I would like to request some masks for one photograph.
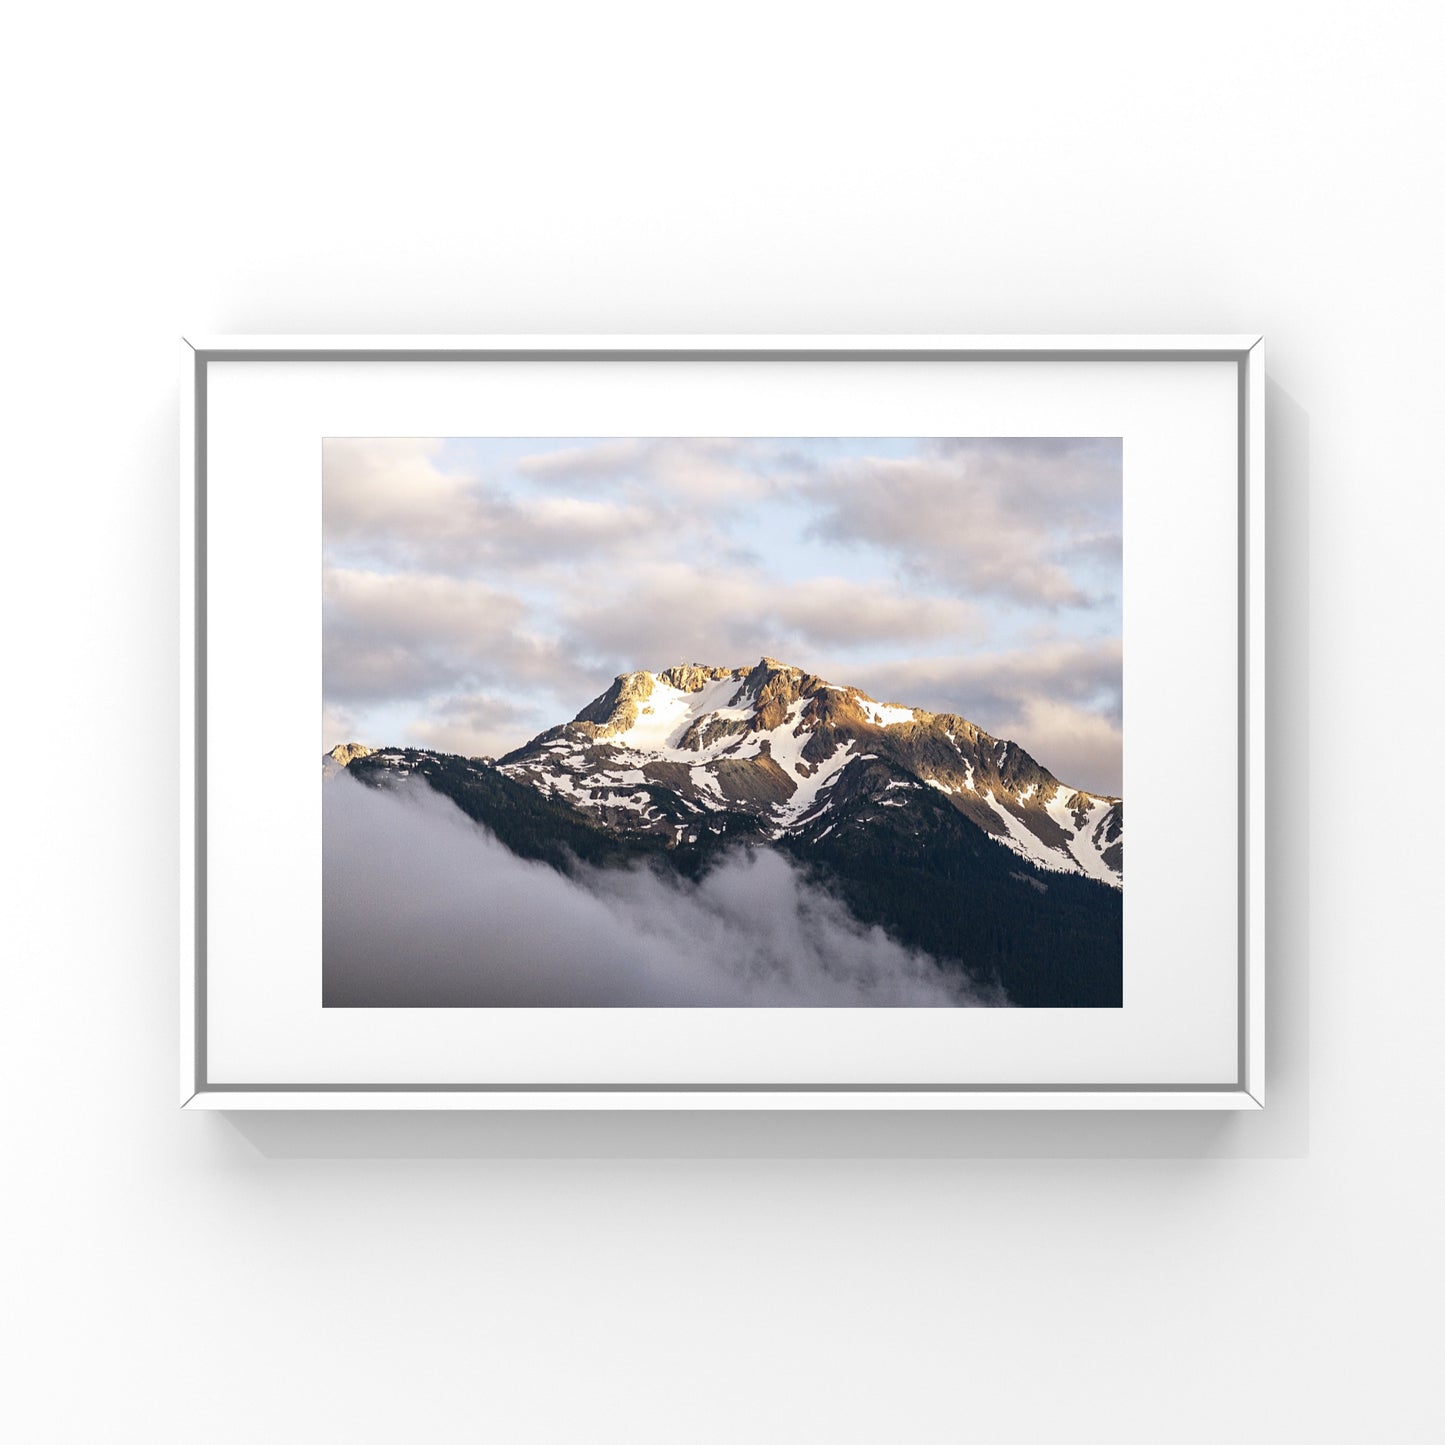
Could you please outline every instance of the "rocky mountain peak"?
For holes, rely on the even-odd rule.
[[[765,657],[747,674],[746,685],[756,699],[752,731],[769,732],[781,725],[791,706],[804,696],[807,682],[817,684],[819,680],[772,658]]]
[[[600,738],[625,731],[637,721],[641,705],[652,695],[655,683],[653,673],[640,671],[618,675],[609,689],[581,710],[572,721],[576,724],[590,725],[591,735]]]
[[[765,655],[751,669],[741,669],[751,690],[759,692],[768,687],[785,687],[790,680],[795,683],[807,676],[802,670]]]
[[[340,744],[330,750],[325,757],[342,767],[349,765],[354,759],[372,756],[376,750],[360,743],[353,742]]]
[[[744,674],[743,670],[691,663],[675,665],[658,674],[658,681],[687,693],[697,692],[710,683],[729,677],[741,678]]]

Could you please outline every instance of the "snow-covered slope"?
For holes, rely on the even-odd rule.
[[[822,840],[836,827],[866,827],[882,817],[899,827],[916,803],[925,787],[943,794],[951,806],[1001,845],[1044,870],[1077,874],[1122,887],[1122,800],[1065,786],[1014,743],[995,739],[961,717],[878,702],[854,688],[837,686],[766,657],[751,668],[684,666],[622,675],[571,722],[549,730],[498,762],[500,771],[618,831],[660,833],[681,847],[709,833],[723,833],[740,813],[754,820],[764,836]]]

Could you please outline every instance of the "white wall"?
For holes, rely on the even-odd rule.
[[[631,1440],[1342,1441],[1438,1439],[1440,964],[1438,898],[1442,160],[1438,6],[753,6],[182,6],[28,6],[7,20],[4,345],[5,935],[4,1421],[24,1441]],[[1254,331],[1267,332],[1271,373],[1271,1108],[1260,1117],[208,1118],[175,1109],[176,338],[182,331]]]

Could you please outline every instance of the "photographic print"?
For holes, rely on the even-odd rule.
[[[1118,438],[345,438],[323,442],[323,1006],[328,1008],[661,1007],[1122,1007],[1122,441]]]

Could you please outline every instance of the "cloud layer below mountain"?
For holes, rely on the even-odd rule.
[[[839,900],[808,882],[784,856],[767,850],[735,854],[694,884],[650,871],[581,869],[572,877],[519,857],[421,782],[394,793],[367,788],[343,773],[324,784],[324,1001],[327,1006],[454,1007],[557,1006],[694,1006],[933,1007],[998,1005],[932,960],[859,923]]]

